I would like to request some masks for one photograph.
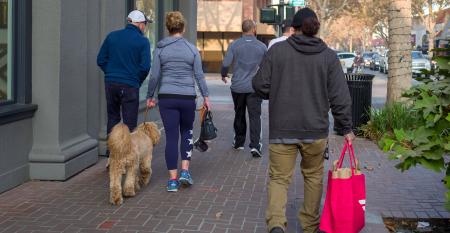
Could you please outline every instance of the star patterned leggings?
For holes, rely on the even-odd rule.
[[[163,98],[159,97],[159,110],[163,123],[166,137],[165,156],[167,168],[169,170],[173,170],[177,169],[179,152],[180,151],[182,160],[191,160],[193,145],[193,124],[195,116],[195,110],[196,106],[195,99],[173,98],[175,97],[167,98]],[[181,141],[179,145],[179,151],[178,149],[179,137],[181,134]]]

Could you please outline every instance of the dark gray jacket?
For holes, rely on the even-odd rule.
[[[243,35],[240,39],[235,41],[230,45],[228,49],[222,65],[222,69],[221,73],[223,77],[227,76],[229,66],[233,64],[233,75],[231,81],[231,90],[236,93],[253,93],[254,91],[252,87],[252,80],[258,69],[258,67],[265,54],[268,48],[254,36]]]
[[[148,87],[147,98],[152,98],[159,85],[159,94],[170,94],[196,96],[195,85],[196,82],[203,97],[209,95],[202,67],[201,58],[197,48],[182,37],[167,37],[157,43],[157,47],[154,52],[154,58],[151,70],[151,76]]]
[[[342,125],[344,134],[351,132],[352,128],[351,109],[351,99],[341,65],[335,52],[329,48],[321,39],[296,34],[285,41],[273,45],[265,57],[256,76],[253,80],[253,87],[256,93],[265,99],[269,99],[269,139],[322,139],[328,136],[329,121],[328,114],[330,107],[333,115],[337,122]]]

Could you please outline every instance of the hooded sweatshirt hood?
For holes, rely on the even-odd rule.
[[[157,45],[158,48],[162,48],[174,43],[180,40],[183,40],[183,37],[180,37],[170,36],[168,37],[167,37],[158,42]]]
[[[293,35],[287,39],[288,43],[295,49],[300,52],[306,54],[315,54],[320,53],[326,49],[327,49],[327,45],[324,43],[322,39],[315,37],[310,37],[303,35]]]

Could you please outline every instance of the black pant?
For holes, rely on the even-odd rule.
[[[238,93],[232,92],[235,113],[234,126],[235,135],[234,139],[234,143],[235,147],[239,147],[243,146],[245,142],[247,125],[246,122],[246,109],[249,115],[250,131],[250,148],[254,148],[261,149],[261,107],[262,99],[254,93]]]
[[[125,84],[109,83],[105,83],[105,89],[107,104],[107,112],[108,116],[107,129],[108,136],[113,127],[117,124],[123,119],[123,123],[127,125],[131,132],[137,125],[137,121],[139,105],[139,89],[134,87],[129,86]]]

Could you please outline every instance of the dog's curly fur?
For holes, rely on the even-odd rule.
[[[139,190],[141,185],[147,185],[150,179],[152,171],[151,165],[153,146],[159,143],[160,139],[160,132],[158,129],[156,124],[152,122],[141,123],[131,134],[126,124],[120,123],[114,126],[108,138],[108,147],[110,151],[109,165],[110,187],[110,204],[119,205],[123,203],[122,190],[122,175],[126,174],[123,190],[123,196],[128,197],[135,196],[136,191]]]

